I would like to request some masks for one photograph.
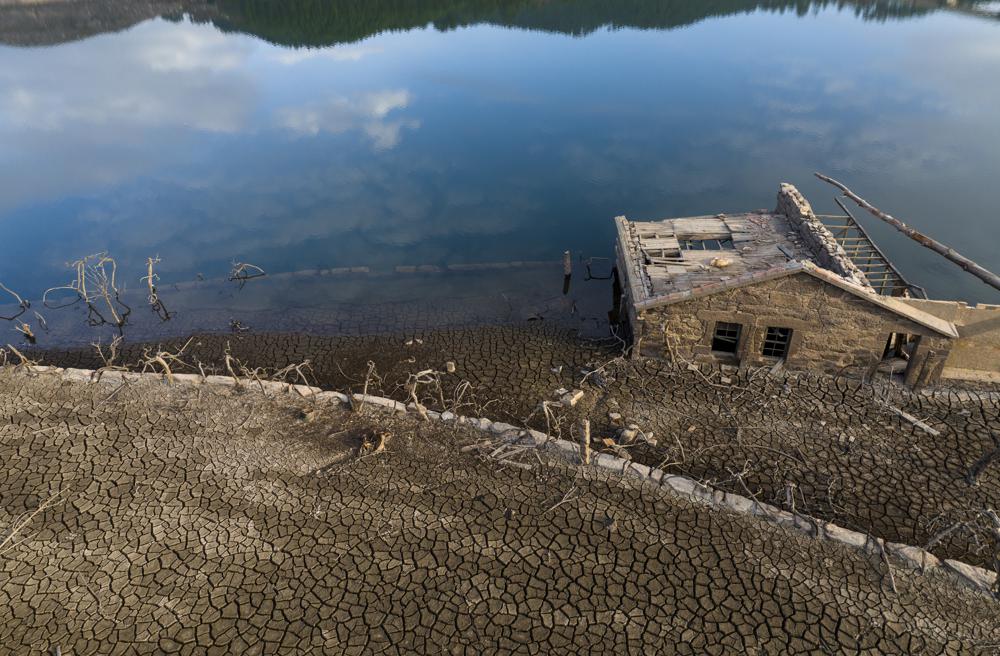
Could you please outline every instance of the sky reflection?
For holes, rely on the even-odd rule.
[[[779,181],[798,183],[820,210],[833,211],[832,192],[810,177],[817,169],[841,178],[867,197],[995,269],[1000,268],[1000,199],[993,179],[1000,168],[1000,127],[994,119],[1000,96],[1000,29],[996,22],[940,13],[900,22],[863,22],[851,11],[823,10],[805,15],[758,13],[713,19],[677,31],[601,30],[582,38],[485,26],[389,33],[348,45],[297,51],[189,21],[150,20],[126,31],[48,48],[0,48],[0,221],[7,235],[0,248],[3,281],[33,295],[66,279],[65,261],[109,248],[138,279],[145,257],[160,254],[164,281],[223,275],[234,257],[279,272],[319,267],[405,265],[555,259],[569,247],[586,255],[609,255],[613,240],[611,216],[643,218],[770,207]],[[880,243],[910,277],[936,295],[1000,302],[987,288],[881,226],[871,226]]]

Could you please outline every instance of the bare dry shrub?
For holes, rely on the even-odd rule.
[[[191,367],[180,358],[194,339],[192,336],[177,352],[171,352],[161,349],[152,354],[149,349],[144,349],[141,364],[142,368],[140,372],[145,373],[151,371],[156,372],[159,368],[159,372],[166,376],[168,383],[173,384],[174,380],[173,376],[175,367]]]
[[[69,265],[76,271],[76,278],[67,285],[48,289],[43,295],[43,306],[52,309],[64,308],[83,301],[88,310],[88,322],[91,326],[110,325],[115,326],[121,335],[132,309],[122,301],[121,296],[125,290],[117,286],[117,262],[105,252],[84,257]],[[73,299],[67,302],[49,301],[49,295],[59,291],[72,291]]]
[[[247,281],[268,275],[262,268],[252,264],[233,261],[232,268],[228,280],[232,282],[238,282],[240,290],[244,287]]]
[[[22,543],[27,537],[22,536],[24,530],[31,522],[37,516],[60,501],[63,492],[58,492],[48,498],[39,505],[34,511],[22,513],[15,517],[6,531],[0,534],[0,556],[5,556]]]

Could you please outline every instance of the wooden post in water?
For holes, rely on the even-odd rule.
[[[563,259],[564,278],[563,293],[565,296],[569,293],[572,274],[572,260],[571,251],[568,250],[564,252]]]
[[[581,436],[580,455],[582,464],[589,465],[591,458],[591,447],[590,443],[591,439],[590,422],[591,421],[584,419],[581,424],[582,433]]]

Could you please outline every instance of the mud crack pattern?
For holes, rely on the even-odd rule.
[[[1000,462],[986,469],[973,486],[965,479],[972,466],[1000,440],[1000,402],[988,393],[929,398],[897,388],[888,394],[850,379],[782,373],[772,377],[757,371],[724,374],[707,368],[696,372],[654,360],[614,363],[586,379],[584,400],[577,408],[557,410],[565,419],[559,430],[567,432],[576,420],[590,418],[597,449],[620,428],[607,418],[614,412],[656,438],[657,446],[629,446],[628,453],[639,462],[692,477],[743,496],[750,490],[758,499],[896,542],[930,547],[934,554],[990,568],[996,547],[982,528],[982,510],[1000,508]],[[577,387],[586,372],[613,359],[620,352],[618,343],[583,340],[552,324],[538,323],[412,334],[351,337],[264,334],[198,336],[187,354],[224,373],[222,361],[227,344],[235,357],[253,366],[280,367],[311,359],[318,383],[330,389],[360,391],[369,360],[379,375],[368,390],[405,401],[407,375],[455,361],[456,374],[443,376],[445,405],[451,408],[458,388],[468,382],[457,411],[543,430],[549,429],[538,407],[542,400],[556,401],[555,389]],[[101,366],[93,349],[38,355],[44,363],[87,368]],[[887,409],[885,401],[934,426],[942,434],[930,435]],[[130,344],[123,353],[123,362],[138,360],[143,347]],[[432,393],[421,400],[433,409],[445,409]]]
[[[779,527],[701,506],[631,482],[555,463],[538,464],[532,471],[503,468],[458,450],[483,436],[466,427],[384,415],[360,416],[286,397],[266,399],[256,393],[144,383],[85,385],[6,371],[0,374],[0,528],[59,493],[59,498],[19,532],[17,545],[0,556],[0,654],[37,653],[58,645],[64,654],[157,653],[211,654],[332,653],[732,653],[984,653],[1000,642],[1000,605],[941,576],[894,568],[898,592],[891,591],[882,563],[858,551],[786,532]],[[374,430],[391,433],[387,452],[358,457],[358,447]],[[573,501],[555,506],[574,487]]]

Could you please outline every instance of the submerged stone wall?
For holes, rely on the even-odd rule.
[[[815,215],[808,200],[792,184],[782,183],[778,195],[776,213],[785,215],[796,229],[808,248],[813,252],[817,264],[854,282],[866,286],[870,286],[863,272],[851,261],[846,252],[832,234]]]
[[[819,280],[805,272],[642,312],[645,333],[641,345],[641,355],[699,362],[728,362],[752,366],[764,366],[776,361],[761,354],[767,327],[785,327],[794,330],[785,364],[788,368],[860,375],[870,375],[879,364],[889,336],[894,332],[921,336],[907,380],[915,384],[927,384],[939,378],[951,345],[950,340],[925,327],[865,301],[848,292]],[[719,321],[742,324],[743,328],[736,356],[712,353],[711,346],[715,325]]]

